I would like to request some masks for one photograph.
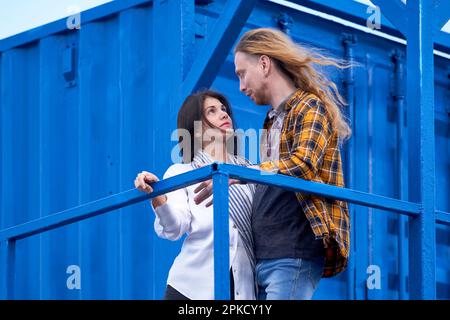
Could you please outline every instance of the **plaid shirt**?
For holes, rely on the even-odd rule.
[[[315,95],[310,94],[298,89],[285,104],[286,115],[283,126],[279,148],[279,160],[267,161],[260,164],[262,170],[284,174],[316,182],[342,187],[344,183],[338,137],[337,132],[332,129],[330,116],[325,107]],[[339,200],[333,200],[318,196],[301,193],[295,193],[317,239],[325,239],[332,243],[325,250],[325,265],[322,277],[331,277],[345,270],[348,260],[350,241],[350,224],[347,203]],[[272,126],[273,118],[266,117],[263,128],[267,130]]]

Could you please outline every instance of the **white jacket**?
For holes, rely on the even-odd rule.
[[[214,272],[213,213],[213,206],[205,207],[211,197],[197,206],[194,201],[194,191],[199,184],[195,184],[166,194],[169,201],[154,210],[156,214],[154,225],[155,231],[159,237],[171,240],[177,240],[185,234],[187,234],[180,252],[176,258],[170,270],[167,283],[182,294],[191,299],[196,300],[200,299],[205,300],[214,299]],[[230,264],[233,270],[235,289],[234,295],[236,300],[245,300],[255,299],[254,284],[254,274],[237,229],[230,218],[229,223],[230,245]],[[173,164],[164,175],[164,179],[192,170],[191,164]],[[253,198],[253,194],[248,185],[238,185],[241,191],[246,193],[249,197]]]

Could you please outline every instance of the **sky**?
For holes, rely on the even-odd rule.
[[[13,35],[39,26],[74,14],[76,10],[81,11],[112,1],[113,0],[13,0],[0,0],[0,40]],[[366,5],[371,5],[370,0],[353,0]],[[444,26],[443,30],[450,33],[450,21]],[[406,0],[401,1],[406,2]]]
[[[13,35],[39,26],[71,15],[77,12],[73,10],[83,11],[88,9],[112,1],[110,0],[13,0],[0,0],[0,40]]]

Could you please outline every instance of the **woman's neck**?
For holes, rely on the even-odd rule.
[[[213,161],[222,162],[226,163],[227,161],[227,156],[226,147],[221,143],[217,143],[212,142],[207,145],[203,148],[203,151],[207,153],[211,157]]]

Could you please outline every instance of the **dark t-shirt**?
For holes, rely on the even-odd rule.
[[[252,210],[252,230],[254,238],[256,259],[269,259],[292,258],[312,259],[324,256],[324,249],[322,239],[316,240],[309,222],[304,213],[294,192],[275,187],[263,185],[257,185]]]

